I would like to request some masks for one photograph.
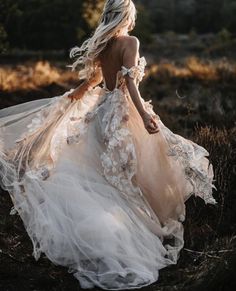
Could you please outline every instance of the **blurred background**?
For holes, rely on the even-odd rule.
[[[135,3],[138,10],[137,24],[132,34],[140,38],[140,54],[145,56],[148,63],[144,80],[140,85],[141,96],[147,100],[152,99],[155,111],[159,114],[163,122],[174,132],[192,140],[205,147],[209,152],[209,158],[215,170],[215,185],[214,196],[218,202],[217,206],[207,205],[192,196],[187,202],[187,217],[184,223],[185,231],[185,245],[177,265],[161,270],[159,282],[146,290],[233,290],[236,286],[234,272],[236,268],[236,125],[236,0],[136,0]],[[104,4],[104,0],[50,0],[0,0],[0,109],[9,106],[32,100],[60,95],[79,84],[78,74],[66,66],[74,62],[69,57],[69,49],[80,44],[94,31]],[[0,198],[0,290],[78,290],[78,284],[64,268],[54,266],[44,256],[36,263],[31,256],[32,246],[18,216],[8,216],[12,204],[8,194],[3,191]]]

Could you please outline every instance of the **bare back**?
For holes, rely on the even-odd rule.
[[[126,36],[117,38],[111,40],[105,49],[100,55],[98,60],[99,60],[101,65],[103,77],[105,80],[106,85],[108,89],[112,91],[115,88],[117,72],[121,70],[121,67],[124,63],[124,54],[127,49],[127,44],[126,39],[131,37],[129,36]]]

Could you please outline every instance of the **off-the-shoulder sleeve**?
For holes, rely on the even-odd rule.
[[[135,65],[130,68],[128,68],[124,66],[121,67],[121,71],[123,76],[127,75],[133,79],[137,79],[136,78],[140,81],[141,81],[144,75],[145,65],[146,67],[146,61],[144,57],[143,57],[139,59],[138,65]]]
[[[130,68],[126,68],[124,65],[123,67],[122,65],[121,70],[123,76],[127,75],[132,78],[135,79],[137,76],[139,72],[139,67],[137,66],[133,66]]]

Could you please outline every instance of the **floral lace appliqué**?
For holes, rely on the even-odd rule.
[[[216,204],[216,200],[212,197],[212,188],[216,189],[215,185],[212,184],[212,178],[210,173],[212,172],[212,166],[210,163],[208,169],[202,166],[201,161],[202,158],[209,155],[208,151],[204,148],[197,144],[189,140],[190,143],[185,142],[182,137],[172,132],[166,127],[162,125],[162,130],[168,143],[169,147],[167,151],[167,155],[170,156],[177,161],[178,160],[182,165],[184,170],[185,176],[192,186],[192,191],[195,195],[200,197],[204,199],[205,203]]]
[[[110,107],[106,112],[102,120],[104,130],[103,134],[104,138],[104,142],[106,146],[106,150],[100,156],[106,180],[115,187],[120,190],[126,200],[131,201],[132,205],[135,205],[144,211],[148,216],[152,218],[151,212],[147,204],[140,188],[136,186],[133,180],[136,172],[137,162],[136,154],[131,132],[129,130],[126,125],[126,121],[128,120],[129,112],[128,104],[125,96],[122,91],[118,90],[107,96]]]
[[[142,80],[145,74],[145,67],[147,63],[144,57],[140,57],[139,60],[138,65],[134,66],[130,67],[132,68],[127,68],[124,66],[121,67],[121,71],[123,76],[128,75],[132,78],[137,80],[139,83]]]

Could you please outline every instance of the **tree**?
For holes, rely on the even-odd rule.
[[[8,46],[7,38],[7,34],[3,26],[2,25],[1,23],[0,25],[0,54],[4,53],[7,50]]]
[[[194,27],[196,27],[198,32],[202,33],[207,32],[215,32],[219,30],[222,24],[221,19],[222,0],[198,0],[196,3],[196,7],[194,17]]]
[[[80,42],[81,35],[86,34],[86,24],[84,20],[80,15],[82,15],[82,5],[81,1],[73,0],[53,0],[49,1],[45,0],[30,0],[26,1],[22,0],[0,0],[0,7],[3,6],[4,16],[3,14],[4,22],[4,27],[8,35],[9,42],[12,47],[16,47],[34,49],[66,49],[74,45],[79,40]],[[78,34],[78,28],[81,32],[85,32]]]
[[[153,23],[152,22],[150,18],[150,10],[146,8],[142,3],[136,5],[137,11],[137,19],[135,28],[133,32],[133,34],[137,36],[142,42],[151,42],[152,40]]]
[[[94,29],[96,26],[99,20],[100,16],[102,12],[105,1],[103,0],[95,0],[97,1],[92,0],[88,0],[83,2],[83,17],[85,20],[87,24],[89,29]]]
[[[235,19],[236,11],[236,0],[223,0],[222,3],[221,16],[222,22],[222,26],[232,32],[235,32],[236,30],[236,17]]]

